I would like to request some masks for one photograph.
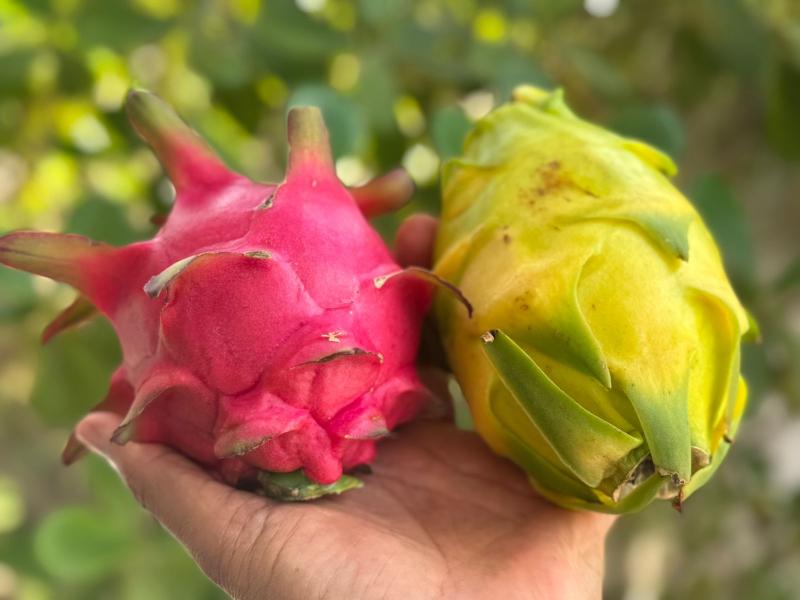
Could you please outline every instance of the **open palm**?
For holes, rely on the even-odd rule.
[[[444,422],[420,422],[405,428],[381,445],[372,475],[365,476],[365,488],[310,503],[278,503],[219,483],[190,461],[163,446],[138,444],[117,446],[107,441],[118,422],[116,415],[96,413],[82,421],[77,432],[83,442],[112,461],[144,507],[151,511],[189,550],[207,575],[237,599],[388,598],[506,598],[579,599],[600,597],[604,537],[612,521],[608,516],[560,510],[536,496],[518,468],[491,454],[478,437]]]
[[[613,519],[603,515],[567,511],[548,504],[534,493],[522,472],[510,463],[493,455],[475,434],[458,430],[451,422],[427,421],[406,426],[380,445],[373,474],[366,476],[364,488],[304,504],[279,503],[221,484],[189,460],[164,446],[131,443],[121,447],[109,441],[120,417],[107,413],[92,413],[75,430],[83,444],[112,461],[139,501],[189,550],[206,574],[235,598],[288,600],[339,599],[518,598],[555,600],[600,598],[604,539]],[[417,214],[402,224],[395,244],[399,263],[429,265],[436,226],[435,219]]]

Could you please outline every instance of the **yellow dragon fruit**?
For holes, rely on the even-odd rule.
[[[435,272],[458,286],[475,307],[471,320],[460,303],[441,294],[436,303],[437,317],[450,363],[463,389],[479,433],[495,451],[522,466],[541,495],[562,506],[615,513],[638,510],[657,497],[672,499],[676,506],[709,479],[726,455],[746,403],[746,386],[740,374],[740,340],[754,327],[728,282],[717,247],[697,212],[668,179],[677,171],[671,159],[649,145],[617,135],[576,117],[559,94],[525,86],[515,90],[512,101],[480,120],[466,140],[464,154],[444,166],[442,220],[435,256]]]

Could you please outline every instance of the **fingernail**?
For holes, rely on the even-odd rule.
[[[75,434],[79,441],[94,453],[104,456],[108,458],[110,453],[110,438],[119,420],[118,416],[107,413],[98,413],[90,413],[80,421],[75,429]]]

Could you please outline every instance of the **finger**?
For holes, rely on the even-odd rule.
[[[426,402],[418,415],[419,420],[453,420],[453,401],[450,391],[450,374],[443,370],[432,366],[418,366],[417,371],[422,382],[429,392]]]
[[[186,546],[213,579],[217,579],[218,560],[226,541],[247,528],[235,519],[251,523],[256,520],[256,516],[269,510],[271,503],[257,496],[238,491],[215,480],[191,461],[162,445],[130,443],[123,446],[113,443],[110,439],[120,420],[119,416],[109,413],[97,412],[87,416],[76,426],[76,435],[81,442],[94,452],[106,458],[118,471],[142,506],[152,513],[168,530]]]
[[[405,219],[398,229],[395,240],[395,251],[396,257],[401,266],[407,266],[412,265],[426,267],[430,267],[432,263],[433,249],[439,221],[431,215],[423,214],[416,214]]]
[[[406,171],[402,169],[396,169],[374,179],[361,186],[350,188],[350,192],[364,215],[369,218],[397,210],[408,203],[414,191],[413,181]]]

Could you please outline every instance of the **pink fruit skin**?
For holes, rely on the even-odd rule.
[[[413,369],[421,324],[432,294],[428,283],[412,277],[397,277],[379,289],[373,278],[401,270],[348,191],[336,178],[321,114],[314,108],[295,108],[289,115],[290,158],[285,181],[279,185],[255,183],[230,171],[155,95],[132,91],[127,104],[133,125],[155,150],[177,188],[175,207],[155,238],[118,249],[72,235],[17,231],[0,238],[0,262],[70,283],[112,322],[122,345],[124,361],[112,379],[108,396],[96,409],[126,415],[114,440],[164,443],[179,450],[236,484],[254,476],[257,471],[288,472],[302,468],[311,481],[333,483],[345,471],[374,459],[376,440],[415,415],[427,395]],[[79,454],[79,444],[71,438],[64,453],[68,463]],[[181,270],[155,277],[173,264],[193,256]]]

